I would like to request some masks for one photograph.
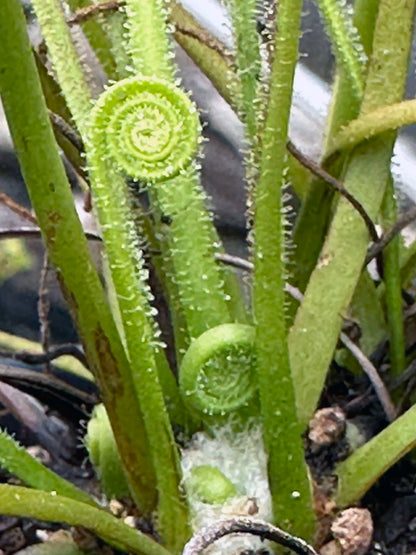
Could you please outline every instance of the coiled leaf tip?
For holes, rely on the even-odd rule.
[[[91,143],[99,150],[98,154],[112,160],[118,169],[134,179],[142,181],[164,181],[175,176],[190,163],[197,149],[200,131],[200,125],[197,110],[187,94],[174,85],[162,80],[135,77],[122,80],[107,89],[99,98],[92,112],[91,127]]]
[[[180,370],[180,388],[186,402],[197,411],[205,415],[223,414],[234,411],[248,404],[256,392],[255,377],[255,335],[254,328],[245,324],[229,323],[217,326],[205,332],[192,343],[184,356]]]

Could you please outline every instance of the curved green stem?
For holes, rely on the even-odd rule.
[[[34,0],[32,3],[42,30],[61,88],[65,96],[68,107],[81,134],[85,133],[87,122],[91,108],[91,94],[76,51],[67,27],[59,0]]]
[[[177,550],[183,544],[187,534],[187,514],[179,495],[179,475],[177,459],[155,369],[153,331],[149,326],[151,315],[146,313],[145,278],[128,211],[128,203],[125,189],[117,179],[117,173],[121,171],[148,184],[151,201],[156,199],[159,211],[169,222],[167,233],[170,239],[170,251],[179,293],[191,337],[198,335],[211,325],[211,314],[216,324],[230,319],[222,284],[220,271],[214,261],[213,230],[196,184],[195,166],[189,163],[198,143],[199,125],[196,111],[186,95],[165,78],[167,54],[157,47],[153,51],[155,58],[150,68],[145,38],[140,48],[135,26],[143,26],[142,17],[147,14],[156,39],[160,32],[166,39],[162,20],[155,20],[162,15],[160,2],[148,2],[148,7],[140,12],[138,2],[129,2],[126,10],[130,17],[131,51],[136,68],[143,74],[151,72],[152,78],[145,77],[126,79],[114,85],[101,95],[93,111],[88,146],[93,190],[106,245],[113,282],[118,298],[128,353],[137,373],[135,380],[136,390],[144,417],[158,483],[160,530],[166,541]],[[140,278],[136,281],[130,278],[135,274]],[[201,244],[195,246],[195,235]],[[137,329],[142,334],[137,339]]]
[[[416,405],[415,405],[368,442],[357,450],[349,457],[335,468],[338,479],[338,486],[335,499],[339,507],[344,507],[356,502],[364,495],[383,473],[408,452],[416,446]]]
[[[53,522],[63,522],[73,526],[81,526],[87,528],[118,549],[140,555],[171,555],[171,552],[143,533],[130,527],[120,520],[105,511],[66,497],[52,493],[34,490],[18,486],[0,484],[0,514],[38,519]]]
[[[195,340],[188,349],[183,359],[180,371],[180,385],[182,394],[189,405],[200,413],[208,415],[223,414],[233,411],[248,404],[256,391],[254,374],[255,360],[254,344],[255,340],[255,331],[253,327],[241,324],[223,324],[208,330]]]
[[[246,123],[248,137],[252,141],[256,136],[256,131],[258,123],[258,112],[259,100],[257,94],[261,68],[260,47],[259,35],[257,31],[256,20],[257,3],[256,0],[227,0],[226,3],[230,5],[231,16],[234,32],[236,47],[235,57],[237,69],[236,72],[241,84],[239,88],[241,92],[241,99],[238,103],[241,107],[241,112],[242,120]]]
[[[165,0],[126,0],[126,7],[129,35],[129,50],[135,70],[140,74],[149,77],[163,78],[169,81],[173,82],[175,75],[167,29],[167,4]]]
[[[278,522],[287,524],[291,530],[304,537],[311,538],[314,528],[314,520],[310,487],[303,452],[300,427],[298,421],[288,353],[284,290],[285,277],[284,252],[284,234],[281,209],[281,190],[285,165],[287,135],[292,93],[294,71],[298,56],[298,41],[302,0],[280,0],[278,12],[278,30],[275,37],[275,56],[272,68],[267,116],[261,141],[260,176],[255,190],[254,207],[255,216],[254,237],[255,250],[253,295],[254,319],[256,326],[257,372],[265,444],[269,460],[269,474],[273,503],[274,517]]]
[[[26,484],[34,488],[65,496],[78,501],[92,505],[96,505],[92,498],[84,492],[46,467],[34,458],[10,436],[5,432],[0,431],[0,463],[2,468],[8,471],[16,476]]]
[[[140,132],[146,136],[150,125],[135,104],[131,107],[130,100],[134,99],[138,84],[139,92],[138,104],[140,109],[143,82],[135,79],[126,79],[110,87],[99,99],[92,112],[90,133],[87,144],[87,153],[91,170],[91,186],[107,252],[109,266],[117,298],[129,360],[132,368],[132,378],[143,415],[159,492],[159,519],[160,531],[168,545],[179,549],[188,537],[187,512],[179,490],[180,476],[178,455],[162,394],[154,353],[159,349],[158,331],[153,319],[153,311],[150,304],[151,296],[131,214],[127,187],[119,175],[117,165],[124,164],[125,146],[113,162],[114,145],[111,131],[115,128],[119,142],[123,141],[125,136],[135,144],[136,138],[139,143],[139,155],[144,144],[140,142]],[[131,164],[135,157],[131,154],[127,156],[128,172],[132,171]],[[149,97],[145,95],[144,107],[149,106]],[[138,113],[137,120],[127,116]],[[127,101],[120,104],[120,98]],[[140,156],[136,165],[140,166]]]
[[[400,236],[396,236],[383,251],[383,279],[385,286],[385,298],[389,336],[389,346],[391,367],[390,371],[392,375],[399,375],[404,371],[406,366],[405,345],[405,336],[403,310],[402,290],[401,283],[399,254],[400,244]],[[383,202],[381,214],[384,229],[387,229],[397,221],[398,210],[395,199],[394,185],[391,177],[390,177]]]
[[[182,309],[185,315],[188,332],[191,338],[197,337],[211,327],[232,320],[231,311],[233,306],[224,290],[231,289],[238,299],[241,295],[230,282],[229,273],[219,269],[215,262],[214,256],[219,246],[219,241],[210,216],[205,205],[206,200],[201,190],[195,164],[190,164],[186,170],[183,163],[179,163],[179,171],[165,172],[164,179],[158,179],[150,175],[144,180],[149,184],[151,202],[157,206],[158,210],[170,223],[164,227],[157,222],[156,228],[165,238],[174,271],[172,278],[176,281]],[[139,36],[136,32],[131,30],[130,44],[135,68],[138,72],[151,76],[152,80],[165,79],[173,97],[175,89],[180,97],[185,97],[177,88],[173,76],[173,66],[170,60],[170,73],[166,71],[166,65],[171,56],[166,34],[166,16],[163,0],[149,1],[146,9],[139,10],[140,1],[132,0],[127,3],[127,11],[130,15],[132,28],[147,26],[146,37]],[[185,157],[190,155],[189,144],[194,151],[195,144],[187,132],[188,126],[177,120],[178,124],[172,126],[172,133],[178,139],[182,134],[183,138],[176,152],[176,156],[182,147]],[[189,103],[187,118],[183,117],[184,122],[197,116],[195,110]],[[149,37],[160,41],[160,47],[155,48]],[[238,301],[233,300],[238,311]],[[169,112],[165,111],[163,116],[167,117]],[[149,32],[149,26],[156,28]],[[159,40],[161,32],[164,38]],[[174,180],[166,179],[174,176]],[[197,236],[198,243],[194,244]],[[197,267],[199,273],[194,272]]]
[[[336,59],[339,67],[343,68],[344,74],[349,80],[352,88],[358,100],[361,99],[364,89],[364,75],[366,59],[363,47],[360,41],[359,36],[354,24],[345,4],[336,0],[318,0],[318,5],[324,16],[327,28],[335,54]]]
[[[366,114],[352,121],[338,132],[332,139],[328,146],[328,156],[345,149],[350,149],[362,142],[389,130],[396,130],[404,126],[410,125],[416,122],[416,100],[408,100],[384,106]]]

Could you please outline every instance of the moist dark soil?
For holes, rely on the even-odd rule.
[[[370,511],[374,526],[374,530],[371,545],[366,553],[371,554],[402,555],[416,552],[416,459],[413,451],[397,463],[378,480],[361,501],[359,506]],[[354,375],[346,369],[333,364],[327,380],[327,385],[321,400],[321,407],[341,408],[346,417],[346,421],[356,426],[366,442],[389,424],[379,401],[366,377]],[[339,438],[327,445],[320,447],[315,445],[307,438],[306,443],[306,458],[318,487],[325,493],[329,493],[336,485],[332,472],[335,464],[345,459],[351,453],[351,446],[342,433]],[[322,543],[330,539],[330,534],[320,539]],[[381,357],[378,364],[383,367]]]

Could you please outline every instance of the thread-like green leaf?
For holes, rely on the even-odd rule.
[[[369,139],[389,130],[396,130],[404,126],[411,125],[416,122],[416,100],[406,100],[401,102],[383,106],[352,121],[344,127],[333,137],[328,146],[328,156],[332,155],[334,152],[352,148],[361,142]]]
[[[260,173],[254,196],[254,274],[253,295],[254,317],[256,328],[257,375],[260,398],[264,437],[269,463],[269,478],[273,504],[274,517],[281,525],[306,538],[312,537],[315,525],[310,488],[303,452],[300,426],[297,418],[294,388],[291,377],[288,351],[284,293],[285,273],[284,231],[282,217],[282,189],[285,166],[286,148],[294,72],[298,56],[298,41],[302,0],[281,0],[279,4],[279,17],[274,45],[274,60],[271,73],[270,93],[266,120],[261,140]]]
[[[415,405],[368,442],[358,449],[348,458],[336,467],[336,474],[338,478],[338,486],[335,499],[339,507],[344,507],[356,502],[363,496],[382,474],[416,445],[416,405]]]
[[[235,410],[248,404],[256,392],[256,387],[254,375],[255,359],[255,331],[253,327],[241,324],[223,324],[208,330],[197,338],[188,349],[183,359],[180,369],[180,383],[182,394],[187,403],[194,409],[205,415],[224,414]]]
[[[258,88],[260,77],[261,68],[260,45],[259,35],[257,31],[257,4],[256,0],[227,0],[226,4],[229,5],[235,40],[235,46],[236,72],[240,83],[241,99],[238,103],[241,107],[241,116],[246,125],[249,140],[254,140],[256,136],[256,130],[258,125],[259,107]]]
[[[80,132],[84,134],[91,106],[91,94],[76,51],[63,16],[61,6],[58,0],[34,0],[32,4],[35,10],[37,18],[41,26],[43,35],[48,46],[48,51],[54,65],[58,80],[66,100],[69,109]]]
[[[88,423],[87,434],[85,441],[88,449],[90,459],[94,466],[103,491],[109,500],[113,498],[120,499],[128,495],[129,491],[128,485],[112,430],[107,414],[103,405],[99,404],[94,409],[93,414]]]
[[[26,484],[34,488],[65,496],[75,500],[94,505],[96,505],[92,498],[74,485],[59,476],[28,454],[26,450],[4,431],[0,431],[0,466],[16,476]]]
[[[169,551],[148,536],[139,531],[132,528],[105,511],[66,497],[52,493],[34,490],[18,486],[0,484],[0,514],[39,519],[52,522],[63,522],[73,526],[81,526],[87,528],[118,549],[139,555],[173,555]]]
[[[385,286],[385,298],[388,328],[389,334],[389,347],[391,366],[390,371],[392,375],[399,375],[404,371],[406,366],[405,348],[405,336],[403,310],[403,304],[400,273],[399,255],[400,241],[400,236],[396,236],[386,247],[383,251],[383,279]],[[383,227],[386,229],[390,228],[397,220],[398,216],[398,210],[395,198],[394,184],[391,175],[390,177],[383,201],[381,212]]]
[[[366,56],[357,31],[352,20],[352,11],[345,0],[318,0],[318,5],[324,16],[328,33],[330,37],[335,56],[338,64],[343,68],[344,74],[350,81],[355,94],[360,100],[364,90],[364,76],[366,61]]]
[[[175,74],[168,34],[167,19],[167,2],[163,0],[126,0],[127,26],[129,33],[128,51],[131,56],[134,69],[140,74],[147,77],[155,77],[173,82]]]

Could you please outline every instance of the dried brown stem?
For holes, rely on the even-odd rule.
[[[228,265],[244,270],[248,272],[253,272],[254,267],[252,263],[244,259],[237,256],[232,255],[225,253],[216,253],[215,256],[216,260]]]
[[[78,25],[87,21],[97,15],[101,13],[118,11],[121,7],[125,5],[125,0],[113,0],[111,1],[103,2],[95,4],[90,5],[79,9],[67,20],[68,25],[72,26],[74,25]]]
[[[47,362],[50,362],[62,356],[72,356],[75,358],[88,369],[88,363],[84,354],[76,345],[70,344],[65,344],[58,347],[50,348],[46,353],[37,353],[25,351],[18,351],[20,352],[12,351],[0,350],[0,358],[8,358],[26,363],[27,364],[43,364]]]
[[[416,219],[416,206],[413,206],[405,212],[392,227],[383,234],[370,248],[367,255],[365,264],[367,264],[374,258],[380,254],[384,249],[392,240],[396,235],[400,233],[403,229]]]
[[[341,182],[332,176],[319,165],[299,151],[291,141],[288,141],[287,146],[288,151],[306,168],[317,177],[321,179],[348,200],[352,206],[356,209],[364,221],[368,229],[371,239],[375,242],[379,240],[376,228],[373,222],[363,206],[344,186]]]
[[[9,364],[0,363],[0,381],[22,389],[22,383],[35,391],[41,389],[41,390],[52,391],[56,394],[69,396],[77,400],[81,403],[91,407],[101,400],[95,392],[90,393],[72,385],[52,374],[48,374],[37,372]]]
[[[264,521],[249,518],[239,517],[219,522],[203,529],[199,533],[195,534],[185,547],[182,555],[197,555],[216,541],[221,538],[230,534],[242,533],[261,537],[263,539],[267,539],[288,548],[296,553],[300,555],[318,555],[312,546],[302,539],[291,535],[283,530]]]
[[[226,48],[220,41],[214,38],[211,34],[200,29],[197,31],[193,29],[185,27],[181,25],[176,22],[175,25],[176,32],[180,33],[187,36],[191,37],[197,40],[212,50],[216,51],[220,55],[231,63],[234,63],[234,58]]]
[[[37,220],[28,209],[14,201],[10,196],[3,192],[0,192],[0,202],[6,206],[15,213],[24,219],[36,225],[37,225]]]
[[[361,366],[369,379],[375,391],[379,401],[389,422],[391,422],[397,417],[397,412],[386,387],[379,375],[377,370],[371,362],[358,347],[345,333],[341,332],[340,338],[342,343],[344,344]]]
[[[45,354],[49,353],[50,339],[49,312],[50,308],[48,278],[49,276],[49,260],[47,252],[45,251],[40,277],[37,306],[41,337],[41,345]],[[49,374],[51,369],[49,360],[46,359],[44,363],[45,371]]]
[[[49,110],[48,111],[48,115],[54,129],[60,132],[62,136],[66,138],[81,154],[84,150],[84,146],[81,138],[74,128],[66,122],[66,120],[57,114]]]

